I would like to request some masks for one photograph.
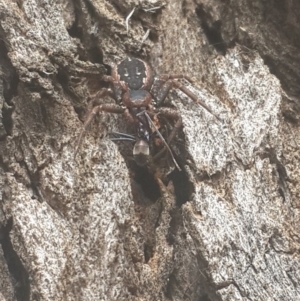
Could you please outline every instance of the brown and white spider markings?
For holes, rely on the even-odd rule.
[[[103,88],[96,96],[97,99],[110,95],[116,102],[102,104],[95,106],[88,115],[78,140],[75,155],[76,156],[81,144],[82,140],[89,125],[95,116],[101,112],[106,112],[118,114],[123,114],[131,122],[135,125],[136,131],[136,136],[119,133],[120,137],[115,140],[129,140],[136,141],[133,148],[133,155],[135,160],[138,165],[143,166],[147,164],[150,154],[150,148],[149,148],[151,133],[156,132],[162,140],[164,144],[164,148],[152,158],[155,159],[159,157],[167,150],[169,151],[176,167],[180,169],[173,155],[169,145],[182,125],[182,119],[178,111],[168,107],[164,107],[164,103],[167,96],[171,89],[179,89],[195,102],[199,104],[220,121],[222,120],[204,103],[177,79],[184,79],[191,83],[193,82],[189,77],[181,74],[177,74],[163,75],[155,77],[152,69],[148,63],[138,58],[128,57],[122,61],[113,68],[110,76],[104,75],[102,80],[110,83],[111,88]],[[155,125],[154,119],[158,114],[175,121],[174,126],[168,137],[165,140]]]

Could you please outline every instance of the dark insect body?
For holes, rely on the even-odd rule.
[[[158,158],[167,150],[169,151],[176,167],[180,169],[173,155],[169,145],[182,125],[182,119],[178,112],[174,109],[168,107],[164,107],[164,102],[168,94],[172,88],[179,89],[194,101],[202,106],[219,120],[222,120],[215,114],[195,95],[176,79],[184,79],[192,83],[190,78],[180,74],[164,75],[154,78],[153,71],[148,63],[140,59],[131,57],[123,60],[112,69],[111,76],[106,75],[101,79],[111,84],[111,89],[102,89],[96,96],[96,98],[102,98],[108,95],[115,99],[116,103],[102,104],[95,106],[89,114],[86,120],[82,131],[79,137],[75,155],[76,156],[87,128],[95,116],[102,111],[124,115],[135,125],[136,131],[136,137],[127,134],[117,133],[120,136],[111,140],[119,140],[136,141],[133,150],[134,159],[138,165],[143,166],[147,164],[150,154],[150,140],[152,132],[156,132],[164,144],[164,148],[157,154],[153,158],[154,160]],[[155,117],[159,114],[175,121],[174,127],[165,141],[155,124]]]

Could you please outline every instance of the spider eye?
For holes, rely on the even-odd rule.
[[[136,75],[139,75],[137,76],[141,75],[141,72],[140,72],[138,67],[136,67]]]

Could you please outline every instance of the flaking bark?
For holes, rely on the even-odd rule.
[[[22,1],[0,0],[0,104],[2,111],[0,118],[1,191],[0,216],[1,265],[0,300],[191,300],[195,301],[236,300],[300,300],[299,211],[299,91],[299,33],[300,5],[295,1],[266,1],[236,0],[229,3],[218,0],[119,1],[115,0]],[[89,100],[106,84],[100,80],[107,68],[129,55],[137,56],[149,61],[157,74],[185,73],[194,79],[194,85],[184,83],[224,121],[219,121],[180,92],[174,91],[168,96],[168,104],[179,111],[183,120],[183,129],[171,146],[183,169],[181,173],[161,161],[147,170],[137,168],[131,161],[131,145],[115,144],[106,137],[111,130],[128,131],[133,130],[122,116],[103,114],[93,123],[74,160],[74,152]],[[133,14],[126,24],[126,18],[135,7]],[[166,122],[166,129],[173,124]]]

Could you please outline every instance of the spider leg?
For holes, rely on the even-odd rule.
[[[189,77],[185,75],[181,74],[172,74],[168,75],[163,75],[159,78],[165,82],[169,80],[178,79],[184,79],[191,83],[192,84],[193,84],[193,80]]]
[[[136,137],[133,136],[129,134],[118,132],[113,131],[113,132],[109,133],[114,136],[109,139],[112,141],[136,141]]]
[[[165,146],[164,148],[169,151],[170,154],[172,158],[173,162],[178,170],[181,171],[181,170],[172,152],[172,151],[162,135],[153,122],[150,117],[147,113],[148,112],[144,111],[139,114],[144,114],[148,120],[150,124],[154,127],[155,131],[161,139],[163,142]]]
[[[174,88],[176,88],[180,90],[190,98],[196,103],[199,104],[204,108],[212,115],[220,121],[222,122],[223,120],[212,111],[207,105],[194,94],[186,87],[176,80],[172,80],[172,81]]]
[[[132,139],[133,140],[135,141],[136,139],[136,137],[132,135],[125,133],[120,132],[112,131],[111,134],[119,137]],[[115,136],[114,138],[116,138]]]
[[[193,84],[193,82],[191,78],[182,74],[174,74],[172,75],[162,75],[159,77],[154,79],[154,82],[151,89],[151,93],[152,93],[156,101],[158,106],[163,105],[165,99],[169,92],[173,87],[172,79],[184,79]]]
[[[153,87],[151,91],[153,94],[157,102],[158,107],[159,106],[163,105],[164,102],[168,94],[172,88],[175,88],[180,90],[190,98],[196,103],[199,104],[204,108],[211,114],[220,121],[222,121],[222,119],[218,116],[201,100],[185,86],[180,83],[177,79],[184,79],[191,83],[193,83],[191,79],[188,77],[181,74],[176,74],[172,75],[164,75],[159,78],[157,78],[153,85]]]
[[[102,111],[106,112],[119,114],[123,114],[126,109],[116,104],[102,104],[93,108],[91,112],[89,114],[83,126],[83,128],[80,134],[76,145],[76,149],[74,155],[74,160],[79,150],[79,148],[82,142],[82,140],[88,127],[94,118],[98,113]]]
[[[92,96],[90,101],[88,103],[84,120],[86,120],[94,107],[101,104],[98,101],[108,95],[109,97],[113,98],[113,94],[111,90],[106,88],[102,88],[102,89],[93,96]]]
[[[182,119],[180,115],[176,110],[169,108],[159,108],[157,111],[157,113],[162,115],[168,118],[177,120],[176,121],[175,124],[171,132],[166,140],[167,144],[169,145],[175,137],[182,125]],[[164,153],[167,149],[166,145],[165,147],[156,154],[153,158],[154,161],[160,158]]]

